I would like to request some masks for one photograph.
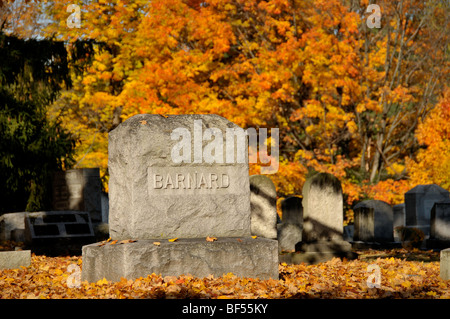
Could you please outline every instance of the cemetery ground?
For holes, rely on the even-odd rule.
[[[260,280],[253,278],[238,277],[230,273],[219,277],[210,276],[203,278],[199,278],[187,275],[163,277],[155,274],[133,280],[122,279],[118,283],[102,280],[92,283],[81,281],[77,277],[83,265],[81,256],[50,257],[33,253],[30,266],[17,269],[0,270],[0,299],[58,299],[62,298],[117,299],[163,298],[176,299],[289,299],[293,298],[384,299],[450,299],[450,281],[443,281],[439,275],[439,252],[414,249],[410,250],[397,248],[390,250],[358,250],[358,259],[350,260],[335,258],[326,262],[313,265],[288,265],[284,263],[279,263],[279,279]],[[374,268],[379,269],[380,287],[368,284],[376,282]],[[11,243],[5,242],[1,248],[5,251]]]

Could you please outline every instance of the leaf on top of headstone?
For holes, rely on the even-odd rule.
[[[250,236],[254,239],[258,238],[257,237],[256,234],[255,236]]]
[[[206,241],[211,242],[218,240],[216,239],[218,238],[214,237],[207,236],[206,239]]]
[[[153,245],[158,246],[160,246],[161,243],[159,242],[155,242],[157,241],[153,242]]]
[[[178,238],[171,238],[173,239],[168,239],[169,242],[174,242],[178,240]]]
[[[117,244],[118,240],[114,240],[110,242],[110,245],[114,245]]]
[[[118,243],[119,244],[124,244],[129,243],[136,242],[136,240],[130,239],[126,239],[128,240],[123,240]]]
[[[147,124],[147,121],[146,120],[142,120],[138,122],[141,123],[143,125]]]
[[[167,115],[159,114],[161,116],[165,118],[169,118],[168,117]]]

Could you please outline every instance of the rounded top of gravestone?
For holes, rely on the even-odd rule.
[[[265,190],[270,192],[276,194],[276,189],[274,184],[271,179],[267,176],[263,175],[251,175],[249,178],[251,192],[258,193]]]
[[[320,188],[320,189],[324,189],[330,187],[332,188],[335,193],[342,193],[342,187],[340,182],[338,178],[337,179],[334,175],[327,173],[318,173],[310,178],[310,187],[316,186]],[[304,183],[307,184],[308,180]]]
[[[223,117],[216,114],[194,114],[172,115],[146,114],[138,114],[129,118],[108,133],[111,135],[121,134],[121,130],[139,129],[145,127],[154,130],[160,130],[164,132],[168,129],[170,129],[168,132],[175,127],[191,127],[194,120],[204,120],[206,128],[211,127],[216,127],[221,129],[230,128],[238,128],[239,126]]]
[[[438,185],[434,184],[427,184],[423,185],[418,185],[413,188],[407,192],[406,193],[406,194],[417,193],[440,193],[448,196],[450,193],[449,191],[443,188]]]
[[[360,208],[372,208],[376,210],[392,210],[392,206],[387,203],[387,202],[379,200],[366,200],[356,204],[353,208],[354,210]]]

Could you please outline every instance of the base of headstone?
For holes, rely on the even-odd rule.
[[[440,277],[444,280],[450,280],[450,248],[446,248],[448,249],[441,250],[440,255]]]
[[[185,238],[170,242],[166,239],[142,240],[122,244],[118,243],[113,244],[109,243],[104,244],[98,243],[87,245],[82,248],[83,267],[82,272],[82,279],[92,283],[104,278],[110,281],[120,281],[121,277],[128,279],[134,279],[147,276],[153,273],[164,276],[191,275],[197,277],[205,277],[212,275],[218,277],[228,273],[232,273],[237,276],[264,279],[278,279],[278,241],[266,238],[238,237],[220,237],[215,241],[209,242],[204,238]]]
[[[0,269],[14,269],[22,267],[20,266],[26,267],[30,266],[31,262],[31,251],[29,250],[21,250],[17,251],[4,251],[0,252]]]
[[[356,259],[358,255],[351,251],[351,244],[346,241],[332,240],[334,241],[320,241],[309,243],[301,242],[296,245],[296,253],[281,254],[278,261],[290,264],[296,264],[305,263],[310,265],[328,261],[334,258],[345,258],[349,260]]]

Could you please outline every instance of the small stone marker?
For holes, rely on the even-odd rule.
[[[242,162],[237,162],[234,155],[232,164],[226,162],[227,147],[235,146],[239,141],[235,141],[233,133],[243,131],[240,127],[217,115],[182,115],[165,117],[158,115],[146,114],[133,116],[109,133],[109,156],[108,167],[110,175],[109,186],[109,218],[110,234],[112,239],[193,238],[212,235],[217,236],[250,236],[250,192],[248,172],[248,152]],[[213,153],[217,156],[217,162],[209,163],[203,160]],[[214,136],[213,141],[206,140],[205,135]],[[247,140],[244,145],[247,152]],[[173,160],[173,155],[179,156]]]
[[[376,242],[382,243],[393,242],[393,208],[387,203],[380,200],[367,200],[359,203],[354,206],[353,210],[355,214],[355,241]]]
[[[450,192],[435,184],[429,184],[425,185],[418,185],[404,194],[405,199],[406,226],[412,226],[420,229],[424,232],[426,236],[430,234],[430,224],[431,210],[435,202],[436,202],[450,198]]]
[[[277,237],[277,232],[276,225],[277,221],[276,198],[277,195],[275,186],[269,177],[262,175],[252,175],[250,178],[250,188],[251,194],[250,198],[251,210],[251,234],[254,235],[267,238],[276,239]]]
[[[20,266],[26,267],[30,266],[31,262],[31,250],[19,250],[17,251],[0,251],[0,270],[3,269],[14,269],[22,267]]]
[[[24,218],[29,213],[25,212],[17,212],[4,214],[0,217],[0,241],[12,240],[17,242],[21,242],[25,241],[25,227]]]
[[[303,223],[302,242],[297,245],[296,250],[302,253],[296,255],[297,262],[304,261],[308,263],[316,263],[338,257],[354,258],[354,254],[351,251],[351,244],[343,240],[343,204],[342,189],[340,181],[332,175],[327,173],[319,173],[307,179],[303,187],[303,197],[302,201],[303,209]]]
[[[450,248],[446,248],[448,249],[441,250],[440,255],[440,277],[444,280],[450,280]]]
[[[302,204],[302,198],[295,196],[290,196],[283,200],[281,204],[282,214],[282,219],[281,223],[277,225],[279,246],[281,251],[290,251],[295,250],[295,245],[302,240],[303,209]]]

